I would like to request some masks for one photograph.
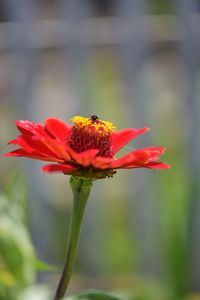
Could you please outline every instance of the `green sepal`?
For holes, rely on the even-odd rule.
[[[88,198],[92,185],[92,180],[88,178],[76,176],[71,176],[70,181],[70,185],[72,189],[73,193],[75,193],[74,197],[75,196],[81,193],[81,195],[79,197],[81,196],[81,198]]]

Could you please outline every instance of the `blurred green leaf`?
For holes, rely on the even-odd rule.
[[[12,177],[5,193],[0,193],[0,299],[12,300],[16,300],[16,297],[20,290],[28,285],[33,284],[35,277],[35,268],[34,264],[35,256],[34,249],[25,222],[25,202],[26,194],[23,179],[19,173],[15,173]]]
[[[65,300],[75,300],[79,299],[86,300],[124,300],[126,299],[117,296],[111,293],[107,292],[94,290],[95,291],[88,291],[82,292],[72,296],[65,298]]]
[[[36,270],[41,271],[52,272],[56,272],[58,271],[57,267],[54,266],[47,263],[36,258],[34,262],[35,268]]]

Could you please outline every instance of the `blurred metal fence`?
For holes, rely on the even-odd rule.
[[[108,1],[112,7],[113,14],[104,18],[99,18],[95,17],[95,0],[91,1],[84,0],[64,0],[56,1],[55,8],[58,18],[50,19],[38,19],[38,14],[42,1],[20,0],[5,0],[0,3],[2,10],[7,14],[7,21],[0,24],[0,51],[14,51],[21,56],[26,74],[24,77],[24,82],[19,91],[20,95],[18,101],[22,101],[22,107],[26,108],[28,101],[23,102],[31,96],[31,83],[34,76],[34,57],[37,54],[35,50],[41,50],[53,48],[65,50],[68,46],[72,48],[71,55],[71,60],[75,67],[78,64],[82,65],[85,58],[89,55],[89,47],[100,46],[114,46],[120,48],[120,53],[119,57],[122,62],[124,76],[128,80],[133,77],[133,71],[135,67],[140,68],[145,56],[149,53],[150,49],[166,44],[179,47],[182,55],[185,61],[185,65],[191,79],[188,97],[189,101],[190,111],[194,113],[194,90],[193,85],[197,68],[197,61],[199,61],[200,19],[198,12],[198,0],[184,0],[170,1],[172,9],[174,13],[166,16],[152,15],[149,9],[150,2],[145,0],[126,0]],[[27,97],[21,97],[22,93]],[[129,98],[132,103],[132,95]],[[47,6],[49,1],[44,2]],[[169,25],[173,22],[173,26]]]
[[[192,184],[195,189],[191,206],[191,219],[197,223],[197,212],[200,207],[198,199],[200,193],[198,184],[200,165],[200,156],[199,129],[200,125],[199,104],[197,97],[197,76],[199,71],[200,55],[200,17],[198,0],[169,0],[173,13],[166,15],[152,15],[150,11],[150,3],[146,0],[127,0],[109,1],[112,9],[112,14],[105,17],[96,17],[95,12],[95,1],[77,0],[62,0],[53,2],[55,7],[55,18],[38,18],[42,3],[48,5],[48,1],[44,2],[32,0],[5,0],[0,2],[0,8],[7,17],[0,25],[0,52],[9,51],[14,53],[20,57],[23,73],[23,79],[18,89],[16,100],[24,114],[28,117],[30,110],[29,105],[32,95],[32,86],[36,75],[35,70],[36,66],[35,61],[38,51],[53,49],[60,49],[64,55],[68,55],[72,71],[74,86],[78,86],[80,82],[79,71],[89,56],[91,47],[110,46],[116,49],[121,66],[122,76],[127,83],[127,99],[124,100],[130,108],[127,113],[133,114],[138,126],[143,125],[145,117],[145,111],[140,108],[145,106],[143,98],[133,97],[133,91],[132,82],[135,82],[136,95],[137,93],[137,72],[153,50],[161,51],[163,46],[172,47],[182,58],[188,78],[185,88],[186,98],[183,104],[186,108],[187,113],[185,125],[189,131],[186,151],[188,168]],[[76,90],[74,110],[78,111],[87,112],[87,103],[82,104],[80,91]],[[13,76],[17,76],[17,69]],[[195,244],[198,250],[200,246]]]
[[[199,58],[200,24],[200,18],[198,13],[198,1],[192,0],[184,0],[170,1],[173,14],[162,16],[151,15],[149,1],[143,0],[127,0],[109,1],[112,8],[112,15],[104,18],[99,18],[95,17],[95,1],[71,0],[49,1],[55,4],[55,15],[59,18],[45,19],[38,18],[39,12],[41,8],[41,3],[48,5],[48,1],[15,0],[3,0],[0,4],[7,17],[6,22],[0,23],[0,51],[14,51],[21,59],[21,65],[24,72],[24,79],[19,87],[17,101],[20,102],[24,112],[28,113],[32,89],[31,87],[34,81],[36,64],[37,51],[41,51],[45,49],[61,49],[64,53],[66,49],[72,49],[68,54],[72,69],[73,80],[79,82],[79,69],[83,66],[85,61],[90,54],[90,48],[97,46],[113,46],[117,49],[119,60],[122,66],[122,75],[126,81],[130,83],[127,90],[128,101],[130,106],[134,104],[135,118],[142,122],[144,118],[140,109],[143,105],[141,101],[133,100],[132,87],[131,88],[133,78],[142,65],[145,58],[154,49],[164,45],[175,46],[185,62],[185,67],[188,73],[190,80],[188,87],[188,111],[191,122],[191,132],[196,126],[197,119],[195,105],[194,87]],[[88,107],[81,105],[80,95],[76,94],[77,102],[75,106],[77,112],[77,106],[86,112]],[[169,25],[173,23],[173,27]]]

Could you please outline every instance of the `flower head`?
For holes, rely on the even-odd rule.
[[[115,131],[115,126],[110,122],[99,119],[97,115],[92,115],[90,118],[78,116],[71,118],[73,125],[68,125],[59,119],[53,118],[46,119],[45,124],[41,124],[20,120],[15,123],[21,134],[15,139],[10,141],[9,144],[18,145],[20,148],[4,155],[17,157],[22,156],[34,159],[54,162],[43,167],[43,172],[58,172],[95,179],[99,178],[112,177],[117,169],[143,168],[158,169],[168,169],[169,165],[165,163],[157,161],[166,148],[160,147],[151,147],[135,150],[118,159],[114,157],[118,151],[133,139],[149,130],[147,127],[136,129],[131,128],[120,131]]]

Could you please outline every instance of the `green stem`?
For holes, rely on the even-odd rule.
[[[63,298],[69,282],[73,269],[74,264],[75,262],[78,245],[81,227],[83,217],[86,205],[90,192],[92,184],[92,181],[84,178],[78,177],[71,177],[70,182],[71,187],[73,192],[73,210],[70,227],[69,234],[67,251],[65,263],[63,271],[56,293],[54,300],[62,299]]]

